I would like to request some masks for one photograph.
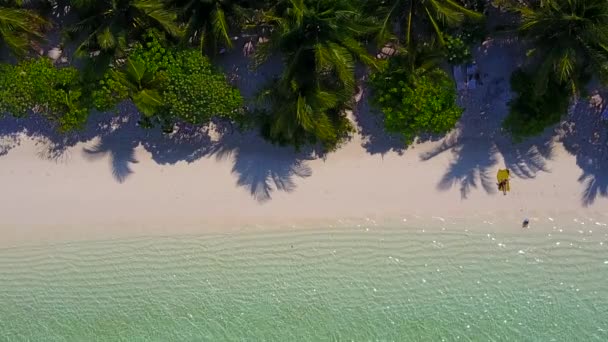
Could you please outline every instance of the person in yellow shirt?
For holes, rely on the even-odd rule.
[[[497,173],[498,186],[498,190],[503,192],[505,196],[509,190],[510,192],[510,186],[509,181],[510,173],[509,169],[499,169]]]

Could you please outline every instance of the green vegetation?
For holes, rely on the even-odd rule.
[[[90,67],[95,71],[102,73],[119,58],[124,58],[129,47],[129,42],[140,37],[149,28],[158,28],[175,37],[180,36],[182,32],[176,21],[178,15],[168,8],[166,3],[162,0],[73,0],[73,5],[79,16],[79,21],[67,29],[68,34],[79,42],[76,54],[87,59],[90,63]]]
[[[41,4],[23,0],[0,0],[0,51],[10,51],[18,64],[0,64],[0,111],[17,116],[39,113],[56,123],[60,131],[82,128],[91,109],[110,111],[123,101],[131,101],[140,113],[142,126],[159,127],[168,132],[180,121],[201,126],[217,116],[258,130],[270,141],[297,147],[313,143],[329,150],[337,148],[354,130],[345,112],[353,106],[353,97],[361,85],[358,79],[369,72],[373,101],[383,113],[387,131],[401,133],[407,142],[424,133],[444,133],[454,127],[462,111],[456,104],[454,84],[442,68],[450,64],[469,63],[472,59],[470,48],[486,35],[482,17],[488,2],[481,0],[71,0],[60,5],[70,4],[70,26],[64,27],[46,10],[40,12]],[[581,95],[592,76],[608,83],[608,3],[604,0],[545,0],[534,2],[499,0],[502,6],[519,15],[519,33],[530,46],[529,59],[510,81],[516,96],[510,103],[510,113],[502,125],[517,139],[537,134],[560,119],[568,107],[569,97]],[[222,49],[231,48],[240,32],[248,33],[237,42],[248,41],[247,53],[253,52],[252,67],[258,67],[272,56],[281,59],[282,73],[264,87],[248,113],[240,93],[211,62],[222,58]],[[55,65],[52,61],[35,53],[51,28],[63,32],[63,47],[74,46],[78,59],[69,67]],[[375,57],[379,46],[384,54]]]
[[[122,100],[130,99],[143,115],[142,123],[149,127],[159,123],[167,131],[172,130],[173,123],[181,121],[199,125],[206,123],[215,116],[238,120],[241,113],[242,99],[238,91],[228,84],[224,75],[215,71],[207,58],[195,50],[180,50],[164,48],[155,34],[147,34],[144,44],[136,44],[123,66],[109,70],[100,82],[100,88],[93,93],[95,107],[100,110],[109,110]]]
[[[550,81],[554,79],[571,88],[573,92],[579,92],[584,85],[578,81],[588,79],[584,74],[595,75],[604,80],[608,80],[608,2],[603,0],[543,0],[541,6],[519,8],[522,18],[521,33],[534,44],[534,48],[528,53],[533,57],[535,89],[539,94],[545,92]]]
[[[472,61],[472,55],[469,47],[461,38],[456,36],[446,35],[445,38],[445,44],[446,56],[448,63],[456,65],[461,64],[468,63]]]
[[[405,58],[396,58],[386,70],[373,74],[370,82],[374,92],[375,101],[384,114],[385,127],[388,131],[401,134],[405,139],[406,143],[411,143],[415,137],[423,133],[431,133],[438,134],[445,133],[454,127],[463,110],[456,105],[456,93],[454,84],[450,77],[442,70],[433,66],[428,69],[423,67],[408,64],[412,61]]]
[[[0,113],[8,112],[15,116],[22,117],[32,112],[40,113],[57,124],[60,131],[67,131],[82,127],[86,121],[89,112],[84,89],[80,79],[78,70],[72,67],[58,68],[53,65],[52,61],[46,58],[41,58],[22,62],[17,65],[1,65],[0,70]]]
[[[453,27],[462,24],[467,17],[473,20],[480,20],[483,18],[481,14],[465,7],[457,1],[453,0],[392,0],[388,1],[371,1],[371,7],[385,9],[386,14],[382,19],[382,24],[379,36],[381,39],[386,39],[393,30],[390,29],[395,21],[405,17],[405,19],[400,24],[401,28],[400,30],[405,36],[405,44],[410,45],[414,39],[415,33],[423,33],[431,29],[435,34],[435,38],[443,45],[445,43],[444,38],[444,29],[447,27]],[[418,24],[423,27],[417,27]]]
[[[231,27],[237,27],[233,21],[237,21],[240,7],[235,1],[215,0],[174,0],[175,7],[180,9],[181,17],[187,24],[185,39],[190,43],[199,45],[200,49],[214,55],[218,52],[219,46],[232,47],[232,42],[230,36]]]
[[[261,98],[266,105],[267,113],[263,115],[261,121],[265,135],[273,141],[298,146],[305,143],[320,143],[329,149],[335,148],[348,134],[351,128],[343,112],[355,91],[355,66],[358,61],[373,68],[377,67],[377,63],[361,44],[360,39],[372,35],[376,29],[373,22],[365,18],[350,0],[293,0],[288,3],[280,3],[263,15],[263,23],[273,28],[269,41],[260,45],[256,53],[256,60],[261,63],[274,53],[280,54],[284,61],[284,71],[281,77],[262,92]]]
[[[608,81],[608,2],[601,0],[545,0],[530,7],[515,7],[522,17],[522,22],[519,29],[524,38],[532,42],[534,47],[528,52],[529,62],[524,71],[516,73],[512,76],[512,88],[518,95],[510,104],[511,112],[503,124],[518,139],[540,133],[547,127],[559,121],[560,117],[566,113],[570,95],[580,95],[593,75],[604,82]]]
[[[33,42],[42,40],[43,36],[43,29],[49,25],[47,21],[35,12],[29,9],[19,8],[22,4],[22,0],[2,0],[0,3],[0,48],[7,46],[15,56],[22,57],[31,49]]]
[[[502,124],[506,129],[511,132],[515,140],[519,141],[526,137],[529,137],[543,132],[545,128],[558,122],[563,114],[567,111],[569,100],[569,92],[567,87],[552,78],[547,84],[545,92],[541,94],[535,91],[535,87],[532,74],[519,70],[513,73],[511,80],[511,89],[518,94],[509,104],[510,108],[510,113]]]

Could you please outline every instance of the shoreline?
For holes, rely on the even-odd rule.
[[[595,212],[571,212],[555,215],[539,214],[544,216],[529,216],[530,225],[524,229],[517,217],[504,218],[497,214],[493,216],[461,218],[434,216],[426,217],[418,216],[374,218],[345,218],[297,220],[289,224],[282,222],[264,221],[236,224],[225,222],[214,224],[205,221],[195,225],[180,224],[169,227],[163,227],[151,225],[115,224],[104,226],[76,225],[72,226],[54,226],[50,225],[22,227],[17,231],[7,226],[0,226],[1,241],[0,250],[27,248],[45,248],[49,246],[95,242],[126,241],[136,239],[180,239],[210,237],[232,238],[238,236],[272,236],[278,234],[284,236],[307,234],[329,234],[378,232],[389,233],[396,232],[417,235],[421,234],[450,235],[467,235],[497,237],[519,237],[524,238],[582,236],[585,240],[590,239],[605,242],[608,238],[608,215]]]
[[[570,155],[559,142],[553,142],[551,157],[545,160],[544,170],[538,169],[532,174],[512,169],[511,193],[504,197],[494,186],[496,170],[507,164],[505,156],[497,152],[491,158],[496,162],[481,169],[479,164],[469,161],[460,167],[463,172],[453,174],[454,165],[462,159],[486,158],[487,151],[467,149],[465,156],[455,148],[448,149],[429,159],[425,159],[429,153],[440,148],[446,139],[414,145],[402,154],[391,152],[380,155],[369,154],[363,147],[365,141],[358,135],[340,149],[323,159],[298,159],[291,149],[272,146],[256,137],[236,134],[242,145],[226,154],[214,153],[190,162],[159,164],[141,144],[126,152],[130,173],[124,178],[117,178],[114,172],[118,151],[107,151],[91,159],[86,152],[98,143],[94,140],[67,148],[60,159],[39,158],[44,144],[23,136],[19,136],[20,144],[0,158],[0,186],[8,196],[1,198],[2,218],[0,234],[3,246],[35,242],[158,235],[203,234],[209,232],[288,227],[308,227],[342,221],[365,223],[366,219],[381,222],[395,222],[408,217],[431,227],[440,220],[476,222],[483,226],[484,221],[499,221],[505,224],[494,224],[492,230],[508,232],[521,230],[520,222],[526,217],[546,223],[546,217],[564,218],[562,224],[590,218],[602,224],[608,222],[608,198],[599,194],[588,206],[584,200],[585,184],[579,180],[582,172],[576,162],[576,156]]]

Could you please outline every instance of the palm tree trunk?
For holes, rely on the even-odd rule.
[[[411,39],[412,20],[414,7],[413,6],[413,2],[417,0],[410,0],[410,7],[408,13],[407,25],[406,34],[406,46],[408,46],[409,47]]]

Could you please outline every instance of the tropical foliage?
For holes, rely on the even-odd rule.
[[[0,69],[0,113],[10,113],[15,116],[22,117],[34,112],[43,115],[57,124],[60,131],[66,131],[84,126],[88,115],[88,106],[78,70],[72,67],[60,68],[55,67],[50,59],[41,58],[22,62],[17,65],[2,65]]]
[[[519,28],[520,33],[534,45],[528,52],[529,62],[524,69],[513,74],[511,82],[512,89],[518,94],[510,104],[510,112],[503,124],[517,140],[543,132],[546,127],[556,123],[566,114],[571,95],[580,95],[593,75],[604,82],[608,81],[608,2],[601,0],[543,0],[528,6],[519,6],[511,7],[521,14],[522,22]]]
[[[409,46],[414,38],[415,33],[423,33],[429,31],[434,32],[436,38],[442,46],[445,42],[444,37],[446,27],[453,27],[463,23],[466,17],[475,20],[483,19],[481,14],[465,7],[456,0],[396,0],[386,1],[370,0],[370,7],[384,9],[385,13],[379,33],[379,37],[381,41],[386,40],[392,33],[391,27],[395,21],[399,21],[400,25],[400,32],[405,35],[405,44]]]
[[[487,1],[481,0],[73,0],[52,1],[53,15],[65,5],[72,9],[66,20],[38,15],[43,4],[22,0],[0,0],[0,50],[10,50],[20,63],[0,66],[0,111],[18,116],[40,113],[56,123],[61,130],[75,129],[85,124],[90,108],[109,111],[122,101],[132,101],[146,126],[161,126],[169,132],[177,121],[201,126],[215,117],[258,125],[263,135],[274,142],[292,145],[318,144],[329,150],[336,148],[354,129],[345,112],[353,106],[353,96],[361,87],[357,77],[369,72],[373,101],[383,113],[387,131],[401,133],[408,142],[423,133],[441,133],[453,128],[462,111],[456,104],[454,84],[442,68],[472,61],[470,46],[486,35],[480,12],[485,12]],[[512,78],[511,86],[516,95],[509,105],[511,110],[503,125],[517,139],[539,133],[565,113],[572,94],[580,96],[591,77],[608,82],[608,3],[604,0],[548,0],[532,1],[496,0],[500,5],[520,15],[519,31],[530,47],[528,60]],[[259,92],[257,102],[245,104],[240,94],[212,64],[208,57],[220,59],[219,50],[247,40],[246,55],[254,52],[251,61],[254,68],[270,60],[281,60],[282,71]],[[59,67],[46,58],[30,59],[52,24],[66,34],[62,49],[73,45],[84,62],[76,61],[73,67]],[[375,58],[371,52],[380,48],[381,52]],[[61,21],[74,23],[61,28]]]
[[[172,36],[177,37],[181,35],[181,30],[176,22],[177,14],[168,8],[164,0],[72,0],[75,8],[78,13],[80,20],[68,29],[68,33],[80,42],[75,53],[82,57],[88,57],[90,61],[94,61],[97,68],[103,71],[117,58],[124,57],[131,38],[138,37],[151,27],[158,28]]]
[[[375,68],[377,63],[366,51],[359,39],[373,34],[376,28],[373,22],[365,18],[350,0],[291,0],[281,2],[264,14],[263,23],[273,27],[272,34],[267,42],[260,45],[256,53],[256,60],[261,63],[274,53],[283,57],[284,71],[281,77],[270,85],[261,95],[268,109],[267,116],[263,119],[264,131],[271,140],[299,145],[305,142],[319,142],[329,148],[335,147],[349,132],[344,129],[349,127],[343,112],[355,90],[355,67],[357,61]]]
[[[518,69],[512,76],[511,81],[511,88],[517,95],[509,104],[510,112],[503,123],[503,127],[509,131],[517,142],[527,137],[542,133],[546,127],[559,122],[561,116],[565,114],[567,110],[569,102],[569,91],[567,87],[552,78],[547,83],[545,92],[541,94],[535,91],[534,84],[533,75]]]
[[[425,133],[441,134],[453,129],[463,110],[456,105],[456,96],[454,84],[449,76],[442,70],[434,66],[424,67],[405,58],[395,58],[387,69],[381,72],[373,74],[370,83],[374,91],[374,99],[377,106],[382,110],[387,131],[401,134],[404,138],[406,143],[411,143],[416,136]]]
[[[21,57],[25,55],[32,46],[32,43],[43,39],[44,28],[48,26],[48,22],[34,11],[29,9],[19,8],[21,4],[21,0],[2,0],[0,3],[0,47],[4,45],[9,48],[14,55]]]
[[[585,74],[597,76],[608,82],[608,2],[604,0],[542,0],[532,7],[521,7],[517,9],[522,14],[521,34],[532,42],[534,47],[529,53],[534,59],[534,75],[535,91],[540,94],[545,93],[549,86],[549,82],[554,80],[569,87],[575,93],[581,90],[584,85],[580,81],[586,79]]]
[[[174,0],[175,6],[180,9],[180,15],[187,24],[185,39],[190,43],[198,45],[200,49],[213,55],[216,54],[221,46],[232,48],[232,42],[230,34],[231,29],[237,28],[239,10],[241,10],[240,3],[245,4],[245,1],[221,0]]]
[[[215,70],[208,60],[195,50],[188,50],[175,53],[174,62],[170,64],[167,70],[168,81],[163,100],[170,116],[189,123],[200,125],[206,123],[213,117],[218,117],[235,121],[241,120],[243,112],[243,100],[239,91],[228,84],[224,75]]]
[[[472,55],[469,47],[461,38],[456,36],[446,35],[445,38],[445,48],[447,61],[452,64],[461,64],[468,63],[472,61]]]
[[[163,47],[156,35],[151,33],[146,35],[145,44],[136,44],[123,66],[112,68],[100,82],[99,90],[94,92],[94,103],[99,110],[107,110],[115,106],[118,102],[128,99],[132,101],[143,116],[142,123],[148,126],[159,124],[168,130],[177,121],[183,121],[195,124],[204,124],[215,116],[237,119],[241,115],[242,99],[239,92],[227,83],[224,75],[215,71],[207,59],[195,50],[176,50]]]

